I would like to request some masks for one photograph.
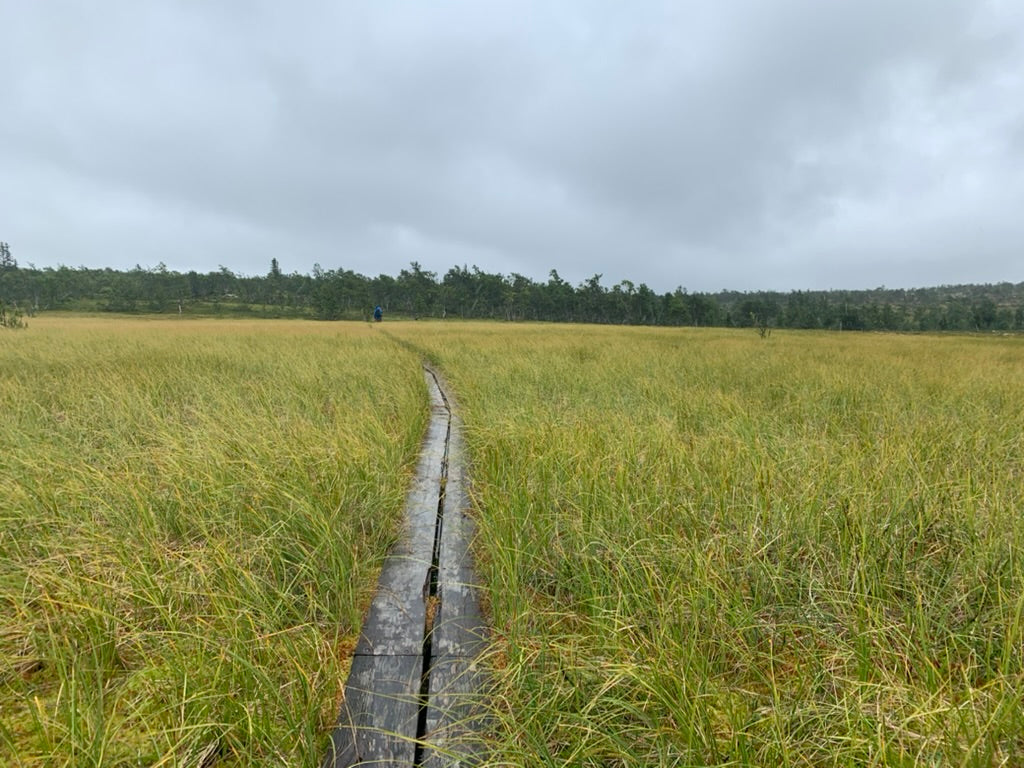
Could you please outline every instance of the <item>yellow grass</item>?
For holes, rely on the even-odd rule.
[[[504,765],[793,765],[808,766],[1015,765],[1024,751],[1024,340],[1012,337],[946,337],[780,332],[761,340],[755,332],[429,322],[367,325],[219,321],[42,319],[25,332],[0,334],[0,760],[27,765],[172,765],[206,756],[213,765],[315,764],[336,705],[343,665],[382,554],[394,535],[405,484],[426,416],[420,354],[441,366],[463,409],[480,534],[475,546],[494,624],[491,762]]]
[[[480,529],[477,547],[495,622],[497,762],[516,765],[1013,765],[1024,755],[1024,339],[781,332],[761,340],[755,332],[432,323],[395,326],[392,333],[440,363],[465,411]]]
[[[206,755],[210,765],[316,765],[336,711],[346,658],[374,584],[381,559],[398,530],[404,491],[427,415],[420,362],[365,325],[40,317],[24,332],[0,334],[0,702],[0,764],[32,766],[182,765]]]

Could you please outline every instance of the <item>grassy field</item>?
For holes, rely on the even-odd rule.
[[[495,763],[514,765],[992,766],[1024,763],[1024,338],[778,333],[764,340],[751,331],[409,323],[384,326],[390,334],[441,364],[464,411],[480,531],[477,547],[495,626]]]
[[[34,317],[27,331],[0,332],[0,763],[6,766],[317,765],[336,711],[346,662],[382,558],[397,529],[406,486],[427,416],[425,385],[417,356],[389,344],[369,325],[283,322],[62,318]]]
[[[381,325],[229,320],[42,318],[0,337],[0,764],[32,766],[315,765],[334,716],[346,660],[382,556],[393,537],[427,411],[419,354],[439,363],[459,400],[471,455],[479,564],[494,624],[493,765],[991,766],[1024,761],[1024,338],[787,333],[760,340],[755,332],[426,322]]]

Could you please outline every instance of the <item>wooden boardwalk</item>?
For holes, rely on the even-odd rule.
[[[475,764],[479,749],[481,671],[477,663],[487,631],[479,607],[479,592],[468,547],[474,531],[468,512],[467,482],[460,425],[433,371],[425,371],[431,394],[431,417],[413,484],[407,496],[407,528],[383,566],[377,592],[360,635],[346,687],[345,698],[323,768],[344,768],[355,765],[396,766],[462,766]]]

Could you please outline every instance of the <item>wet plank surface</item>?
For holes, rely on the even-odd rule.
[[[324,766],[353,766],[365,761],[381,766],[413,766],[420,703],[419,693],[423,662],[422,656],[385,655],[381,656],[358,656],[354,658],[346,688],[346,701],[332,737],[331,752],[324,762]]]
[[[474,658],[442,656],[433,660],[430,678],[430,705],[427,715],[427,741],[430,745],[424,755],[422,765],[434,768],[476,765],[483,751],[480,735],[485,731],[481,693],[485,680],[483,670]]]
[[[433,643],[435,655],[473,657],[480,653],[486,636],[486,627],[480,608],[480,589],[474,570],[469,547],[476,530],[468,511],[470,507],[460,426],[457,415],[453,417],[449,449],[449,469],[446,493],[446,512],[438,564],[440,605],[435,623]]]
[[[452,767],[476,764],[481,753],[479,735],[482,724],[479,705],[483,674],[477,659],[487,635],[479,604],[479,589],[473,571],[470,544],[474,531],[469,505],[461,431],[457,416],[450,411],[433,374],[426,372],[431,392],[432,415],[412,485],[406,498],[407,524],[405,532],[384,563],[376,595],[362,627],[330,751],[321,764],[326,768],[344,768],[355,765],[411,766],[415,764]],[[430,638],[424,636],[427,625],[426,604],[432,593],[437,604]]]

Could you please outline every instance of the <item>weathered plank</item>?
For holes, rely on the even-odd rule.
[[[358,656],[414,655],[422,652],[425,611],[423,592],[430,566],[429,545],[427,545],[428,553],[425,560],[421,557],[403,556],[391,556],[385,563],[377,593],[362,628],[356,651]]]
[[[472,658],[481,653],[485,646],[487,638],[487,631],[476,594],[476,588],[470,585],[447,582],[440,584],[440,601],[435,618],[431,639],[433,655],[442,656]]]
[[[433,627],[431,641],[432,654],[425,740],[430,745],[424,753],[423,766],[453,768],[479,764],[483,755],[482,734],[486,732],[485,708],[482,699],[485,676],[479,656],[486,644],[487,630],[480,607],[480,587],[474,571],[471,547],[475,526],[471,515],[461,422],[457,414],[453,411],[448,446],[448,472],[443,525],[438,562],[438,594],[440,601]]]
[[[483,751],[482,735],[485,731],[485,710],[481,696],[484,682],[484,673],[477,660],[460,657],[439,657],[433,661],[430,673],[430,687],[425,738],[429,745],[424,754],[422,765],[434,768],[475,765],[479,762]]]
[[[346,687],[345,699],[337,725],[332,735],[331,748],[322,768],[345,768],[365,762],[380,766],[411,766],[414,760],[419,708],[419,695],[423,661],[421,655],[355,656]]]
[[[476,527],[469,513],[470,507],[460,420],[453,414],[449,442],[449,464],[444,519],[438,565],[438,591],[440,602],[432,636],[433,652],[436,656],[455,656],[474,657],[480,653],[486,640],[486,626],[480,608],[480,588],[475,575],[470,547]]]
[[[482,717],[479,699],[482,677],[477,658],[484,644],[486,628],[479,607],[479,589],[473,572],[470,542],[475,528],[467,512],[469,504],[458,419],[449,412],[435,379],[429,374],[432,413],[414,479],[406,498],[407,524],[403,534],[384,563],[377,592],[363,626],[346,687],[345,699],[323,768],[340,768],[360,764],[413,766],[418,738],[426,742],[420,765],[458,766],[479,762]],[[432,569],[436,569],[435,591],[439,600],[429,644],[425,643],[426,607]],[[424,650],[430,649],[429,688],[421,720]],[[434,552],[441,488],[445,489],[439,548]]]
[[[421,653],[425,620],[425,605],[424,592],[432,562],[442,465],[445,458],[449,416],[439,396],[435,394],[433,412],[423,444],[415,477],[406,498],[406,529],[382,567],[377,593],[364,623],[356,650],[357,655],[416,654]]]

